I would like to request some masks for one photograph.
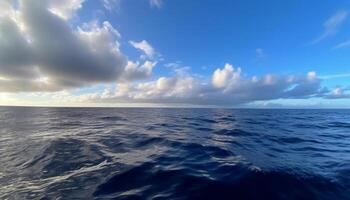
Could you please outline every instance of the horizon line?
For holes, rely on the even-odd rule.
[[[162,106],[154,106],[156,105],[150,106],[104,106],[106,105],[100,106],[88,106],[66,105],[14,105],[4,105],[0,104],[0,107],[16,107],[37,108],[142,108],[153,109],[157,108],[184,109],[237,109],[245,110],[243,109],[260,110],[266,109],[287,110],[328,110],[326,109],[333,110],[350,110],[350,107],[311,107],[313,106],[307,107],[299,107],[295,106],[295,107],[291,106],[281,107],[240,107],[218,106],[168,106],[170,105]]]

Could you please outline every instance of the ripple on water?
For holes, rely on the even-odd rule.
[[[350,199],[350,175],[349,110],[246,110],[224,109],[176,109],[106,108],[22,108],[0,107],[0,183],[0,199]]]

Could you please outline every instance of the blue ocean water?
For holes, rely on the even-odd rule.
[[[228,109],[173,109],[151,108],[41,108],[19,107],[0,107],[0,199],[333,199],[350,199],[350,110],[270,110]]]

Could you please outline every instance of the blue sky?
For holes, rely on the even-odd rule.
[[[5,65],[12,62],[5,60],[12,57],[23,61],[23,55],[0,55],[0,69],[6,83],[15,89],[2,89],[2,104],[43,104],[116,105],[130,103],[140,105],[144,103],[168,105],[175,104],[231,106],[242,106],[271,105],[307,107],[311,104],[330,107],[349,107],[350,69],[350,21],[349,17],[350,1],[304,1],[300,0],[290,1],[270,0],[266,1],[248,0],[223,1],[205,0],[198,1],[172,0],[103,0],[99,1],[85,0],[64,0],[62,5],[56,0],[47,0],[48,4],[42,7],[55,17],[59,17],[69,27],[71,32],[80,34],[76,39],[80,42],[86,42],[85,34],[106,30],[106,38],[90,38],[89,47],[103,53],[106,47],[90,41],[106,39],[106,43],[117,44],[110,48],[117,49],[118,53],[115,63],[101,63],[101,66],[118,65],[115,70],[109,71],[110,76],[94,78],[93,74],[99,71],[92,71],[80,80],[81,76],[68,73],[71,68],[67,66],[67,71],[62,71],[62,65],[52,61],[43,61],[39,58],[27,65],[39,66],[40,74],[34,80],[50,80],[43,86],[23,87],[25,82],[18,83],[19,77],[9,75],[11,70],[16,67]],[[23,30],[19,33],[33,38],[33,50],[45,54],[42,48],[57,48],[49,41],[43,41],[35,35],[40,33]],[[10,1],[9,6],[2,6],[4,9],[30,13],[34,6],[18,1]],[[30,21],[6,14],[1,18],[16,18],[15,25],[34,26]],[[83,62],[74,63],[75,71],[88,69]],[[272,91],[276,93],[269,96],[263,94],[255,95],[260,90]],[[46,56],[68,60],[69,56],[59,54]],[[100,54],[96,60],[107,59],[114,55]],[[254,79],[261,80],[261,84],[271,85],[261,88],[257,87],[259,81],[247,82]],[[216,69],[223,71],[216,73],[216,78],[225,84],[214,83]],[[297,85],[301,85],[299,91],[287,92]],[[40,37],[48,35],[49,31],[43,28]],[[177,91],[172,93],[159,91],[164,86],[169,91]],[[80,55],[76,57],[72,52],[71,59],[81,59]],[[6,50],[7,46],[0,43],[0,49]],[[4,35],[0,40],[11,41]],[[270,74],[275,81],[268,83]],[[93,59],[96,54],[86,54]],[[280,88],[276,85],[271,88],[273,84],[285,85]],[[287,81],[291,76],[296,77],[291,81]],[[108,98],[102,98],[104,91]],[[63,34],[55,36],[66,38]],[[61,62],[68,66],[70,62]],[[84,35],[79,29],[85,30]]]
[[[210,76],[213,70],[227,62],[243,67],[248,75],[261,75],[267,73],[299,73],[303,74],[315,70],[321,75],[350,73],[349,62],[350,48],[331,50],[335,45],[350,38],[350,21],[346,20],[339,28],[338,33],[328,37],[316,44],[311,43],[324,32],[323,23],[337,12],[346,11],[350,6],[350,1],[336,1],[319,3],[315,1],[292,1],[288,2],[276,1],[215,1],[211,0],[191,1],[180,0],[176,1],[165,1],[159,9],[152,8],[147,1],[131,0],[120,2],[117,9],[97,16],[101,20],[110,20],[123,36],[124,43],[123,50],[132,58],[139,56],[126,43],[130,40],[148,40],[166,59],[165,63],[170,62],[180,62],[191,67],[192,72]],[[96,14],[91,13],[90,7],[93,9],[101,6],[98,1],[87,3],[87,8],[80,11],[81,15],[86,17],[88,21],[96,18]],[[156,72],[162,75],[167,73],[165,68],[157,68]],[[329,83],[342,83],[347,79],[328,81]],[[262,49],[262,56],[257,55],[256,49]]]
[[[332,46],[350,38],[350,21],[346,20],[339,28],[338,33],[323,40],[314,45],[310,44],[324,32],[323,23],[333,15],[350,7],[350,2],[346,1],[325,2],[321,4],[316,1],[291,1],[287,2],[275,1],[215,1],[211,0],[193,1],[166,1],[160,9],[150,8],[146,1],[132,0],[121,2],[119,11],[105,13],[101,20],[109,20],[120,32],[125,40],[147,40],[171,62],[179,60],[193,67],[198,72],[202,72],[200,66],[210,66],[213,71],[217,66],[226,62],[231,62],[243,67],[251,74],[276,72],[281,73],[292,73],[296,72],[305,73],[311,70],[322,70],[318,73],[342,73],[348,70],[349,54],[349,49],[343,49],[332,51]],[[266,55],[264,59],[256,59],[256,51],[260,47]],[[83,9],[81,13],[89,12]],[[126,45],[125,51],[129,50]]]

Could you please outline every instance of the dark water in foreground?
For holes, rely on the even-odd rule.
[[[0,107],[0,199],[163,199],[336,199],[350,199],[350,110],[241,110],[219,109],[193,109],[87,108],[42,108]]]

